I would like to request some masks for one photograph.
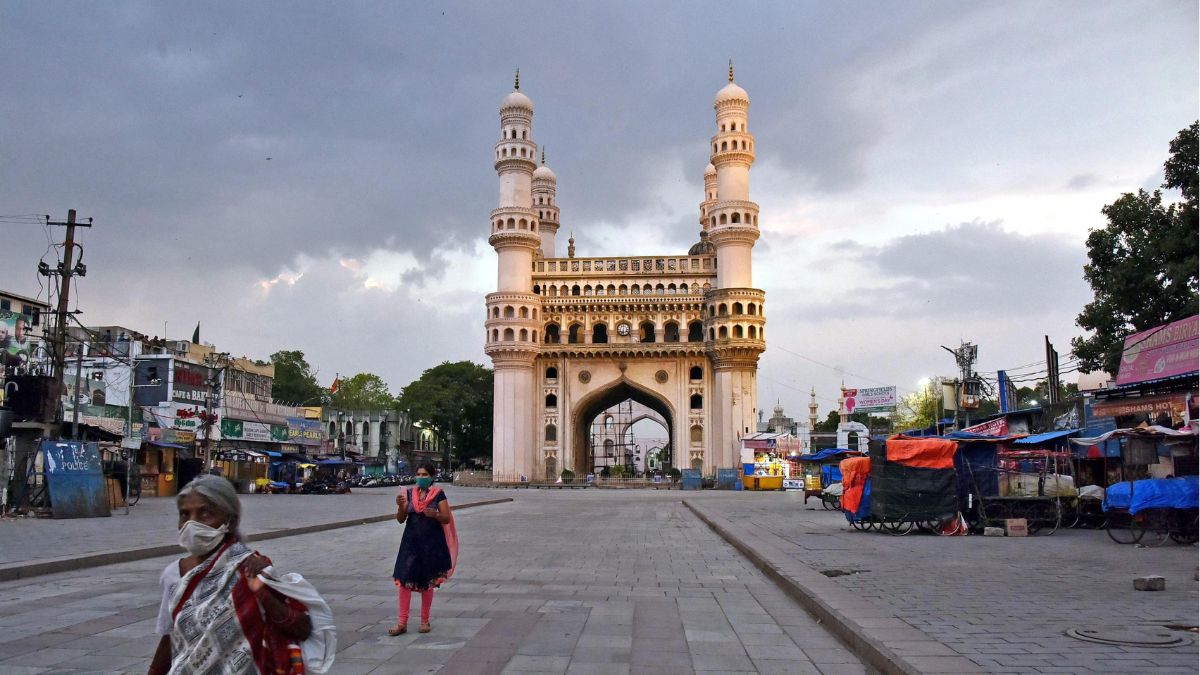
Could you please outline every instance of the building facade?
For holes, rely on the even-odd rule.
[[[516,86],[500,107],[501,140],[495,146],[494,166],[499,176],[499,204],[490,217],[490,240],[498,256],[497,287],[486,297],[485,348],[495,368],[493,475],[497,481],[552,478],[564,467],[585,475],[598,464],[588,431],[598,413],[629,399],[656,412],[666,423],[668,442],[662,453],[664,468],[699,468],[707,473],[737,464],[741,437],[754,432],[757,420],[757,361],[765,346],[764,292],[753,285],[751,251],[759,236],[758,205],[749,199],[749,171],[755,156],[754,137],[748,130],[749,95],[733,81],[732,66],[727,84],[715,95],[716,133],[710,138],[711,161],[704,173],[704,196],[699,208],[700,240],[686,255],[635,255],[612,257],[576,257],[572,238],[565,257],[557,257],[556,237],[560,224],[556,174],[535,159],[538,148],[532,137],[533,102]]]

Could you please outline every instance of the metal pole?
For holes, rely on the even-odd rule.
[[[131,359],[130,363],[129,378],[129,388],[127,406],[127,424],[125,440],[132,438],[132,410],[134,403],[135,385],[136,359]],[[125,485],[125,505],[124,514],[129,516],[129,509],[130,485],[132,478],[132,463],[137,461],[137,450],[125,449],[131,455],[127,461],[127,475]]]
[[[77,351],[74,398],[72,406],[73,411],[72,430],[72,440],[79,440],[79,431],[78,427],[80,399],[80,393],[82,360],[83,342],[80,340]]]

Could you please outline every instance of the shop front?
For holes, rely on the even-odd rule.
[[[790,477],[790,461],[782,454],[782,449],[777,447],[777,441],[782,435],[766,433],[758,433],[744,438],[742,442],[741,459],[743,474],[742,479],[744,488],[748,490],[784,490],[784,480]]]

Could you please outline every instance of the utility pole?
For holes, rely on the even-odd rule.
[[[65,226],[64,257],[57,270],[60,277],[60,285],[58,303],[56,311],[56,324],[53,336],[52,364],[55,386],[47,387],[43,407],[43,419],[48,427],[57,421],[59,398],[64,387],[65,347],[66,326],[72,276],[84,276],[87,268],[80,264],[74,264],[75,227],[92,227],[92,218],[87,219],[86,223],[76,222],[76,209],[69,209],[67,221],[50,221],[48,215],[46,225]],[[46,267],[40,267],[38,271],[47,277],[54,273]]]

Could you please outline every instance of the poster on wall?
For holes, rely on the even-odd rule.
[[[7,375],[24,374],[34,363],[37,353],[38,341],[34,336],[29,323],[30,319],[26,315],[8,310],[0,310],[0,364]]]
[[[847,409],[856,412],[890,412],[896,409],[897,387],[889,386],[890,387],[858,388],[855,392],[853,404],[847,403]]]

